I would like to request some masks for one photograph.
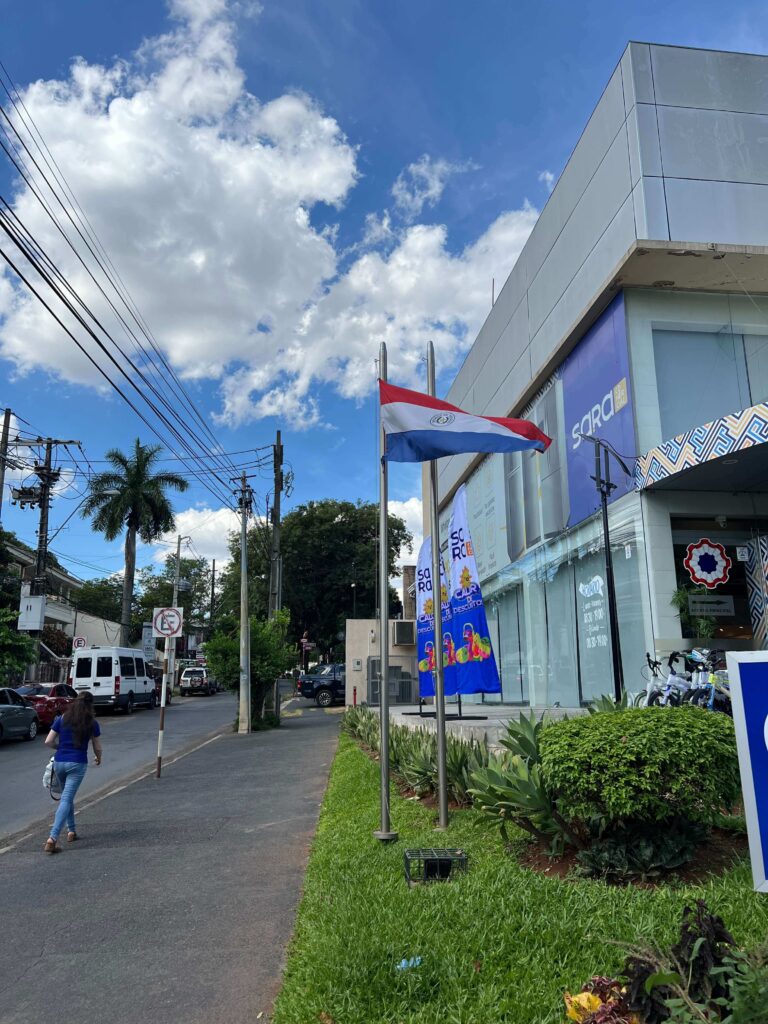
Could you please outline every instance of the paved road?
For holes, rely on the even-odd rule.
[[[291,934],[309,849],[338,736],[339,714],[306,707],[276,730],[241,737],[228,732],[170,765],[160,781],[147,777],[84,810],[77,824],[82,839],[51,858],[41,852],[46,833],[42,828],[0,856],[2,939],[0,946],[0,1024],[27,1024],[54,1016],[80,1024],[252,1024],[269,1011],[279,985],[285,948]]]
[[[3,838],[24,828],[52,811],[53,804],[42,785],[42,773],[50,752],[40,737],[32,742],[8,741],[0,745],[0,847]],[[108,783],[122,779],[154,761],[156,757],[159,712],[139,709],[131,717],[106,713],[99,715],[105,757],[101,766],[90,766],[80,791],[81,797],[93,792]],[[210,697],[174,698],[172,705],[166,709],[164,755],[169,757],[219,728],[233,722],[237,712],[237,703],[232,694],[223,692]]]

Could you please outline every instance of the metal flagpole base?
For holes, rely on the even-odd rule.
[[[394,831],[383,832],[379,830],[373,832],[373,837],[380,841],[385,842],[397,841],[399,837],[398,832]]]

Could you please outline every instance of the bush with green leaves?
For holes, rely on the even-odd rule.
[[[581,874],[610,881],[649,881],[679,869],[691,861],[699,844],[703,841],[707,833],[706,825],[682,819],[671,819],[660,829],[656,823],[626,821],[614,826],[604,833],[592,837],[587,848],[576,854]]]
[[[540,739],[542,776],[549,792],[556,795],[560,812],[567,818],[603,827],[620,821],[661,822],[675,817],[708,824],[716,813],[733,806],[741,790],[733,723],[729,718],[696,707],[675,708],[632,708],[611,714],[600,714],[551,723],[543,731]]]

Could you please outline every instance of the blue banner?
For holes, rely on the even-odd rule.
[[[768,766],[768,653],[763,652],[728,652],[727,659],[745,812],[752,865],[754,888],[761,892],[768,892]]]
[[[599,506],[599,497],[592,477],[595,471],[594,445],[578,435],[594,435],[608,442],[622,456],[631,455],[636,449],[623,295],[619,295],[611,303],[562,364],[560,372],[562,376],[569,502],[570,508],[569,525],[574,526],[593,514]],[[633,481],[625,476],[614,463],[612,467],[613,481],[617,486],[608,500],[615,501],[634,487]]]
[[[422,698],[435,696],[434,680],[435,658],[434,629],[434,604],[432,582],[432,551],[431,538],[427,537],[422,543],[418,558],[416,579],[417,627],[417,653],[419,676],[419,691]],[[457,693],[451,607],[441,557],[441,616],[443,636],[442,651],[445,695],[453,695]]]
[[[485,693],[501,693],[501,685],[492,647],[467,517],[466,489],[463,484],[455,494],[449,526],[448,554],[450,586],[450,604],[453,621],[453,645],[450,653],[449,666],[453,662],[456,677],[455,692],[462,694]]]

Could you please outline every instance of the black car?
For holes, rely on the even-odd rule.
[[[319,707],[330,707],[334,701],[345,701],[345,665],[336,663],[318,667],[315,671],[301,674],[298,681],[298,692],[307,699],[314,699]]]
[[[34,707],[13,689],[3,687],[0,691],[0,740],[16,737],[33,740],[38,733],[39,723],[38,715]]]

